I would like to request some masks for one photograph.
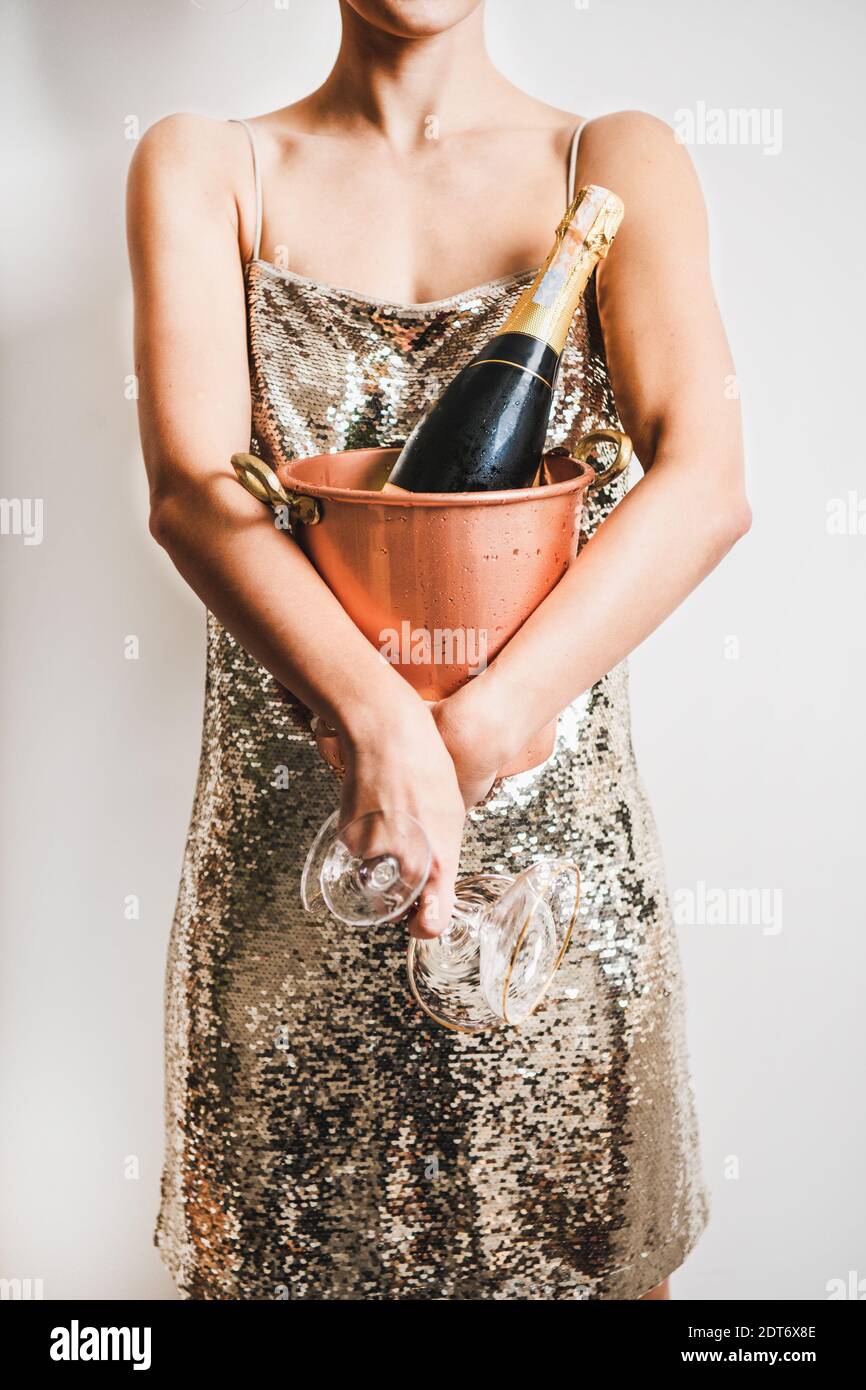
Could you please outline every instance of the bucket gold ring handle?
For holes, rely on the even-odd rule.
[[[617,445],[617,453],[611,464],[596,475],[591,486],[593,490],[603,487],[614,478],[623,472],[630,464],[633,454],[631,438],[623,432],[607,428],[599,428],[583,435],[571,452],[572,457],[578,461],[585,462],[594,454],[599,444],[609,442]]]
[[[317,498],[287,491],[283,486],[274,470],[262,460],[249,453],[237,453],[231,456],[231,462],[239,481],[258,500],[270,506],[276,511],[286,509],[290,532],[297,521],[312,526],[321,519],[321,507]]]

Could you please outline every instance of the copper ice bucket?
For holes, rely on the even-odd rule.
[[[589,490],[603,485],[629,465],[632,447],[626,434],[604,428],[583,436],[574,451],[554,450],[544,456],[538,485],[517,490],[468,493],[385,493],[381,491],[400,449],[365,449],[290,460],[274,470],[248,454],[232,458],[238,477],[256,496],[272,505],[355,624],[426,701],[444,699],[489,664],[561,578],[577,554],[584,501]],[[550,756],[555,736],[555,722],[545,727],[501,776],[533,767]],[[587,460],[604,444],[617,455],[603,471],[595,471]],[[329,762],[339,765],[337,742],[320,735],[318,744]]]

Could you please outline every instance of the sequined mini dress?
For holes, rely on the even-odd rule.
[[[166,1150],[156,1242],[183,1298],[221,1300],[613,1300],[638,1298],[680,1266],[705,1227],[708,1211],[686,1047],[683,983],[656,828],[635,764],[625,663],[616,667],[560,716],[555,753],[540,769],[498,783],[490,799],[467,816],[460,871],[514,872],[545,855],[571,857],[580,865],[583,900],[568,951],[546,1000],[522,1026],[469,1034],[446,1030],[421,1013],[406,987],[404,928],[353,929],[304,914],[299,897],[300,870],[315,832],[339,803],[339,784],[322,760],[298,702],[208,613],[206,693],[200,767],[169,949],[166,990]],[[405,306],[315,282],[260,259],[261,187],[252,130],[249,126],[257,197],[256,244],[246,277],[254,452],[270,461],[401,442],[425,407],[499,327],[534,272],[509,276],[435,302]],[[548,446],[574,443],[589,428],[620,427],[606,364],[593,279],[575,319],[556,384]],[[581,543],[615,507],[633,480],[626,475],[590,497]],[[579,130],[571,146],[568,196],[572,195]]]

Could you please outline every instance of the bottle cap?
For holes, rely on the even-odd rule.
[[[623,218],[625,205],[615,193],[599,185],[586,185],[579,190],[557,228],[555,244],[540,273],[518,301],[504,331],[523,332],[546,341],[558,354],[562,351],[573,316],[585,287],[598,261],[606,256]]]

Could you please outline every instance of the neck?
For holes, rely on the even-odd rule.
[[[367,22],[349,5],[341,2],[342,26],[341,46],[333,70],[314,96],[322,112],[339,116],[344,127],[347,119],[378,133],[397,153],[408,151],[437,136],[495,122],[497,110],[507,92],[514,90],[492,64],[484,41],[483,10],[480,6],[446,30],[433,34],[405,36],[391,34]]]

